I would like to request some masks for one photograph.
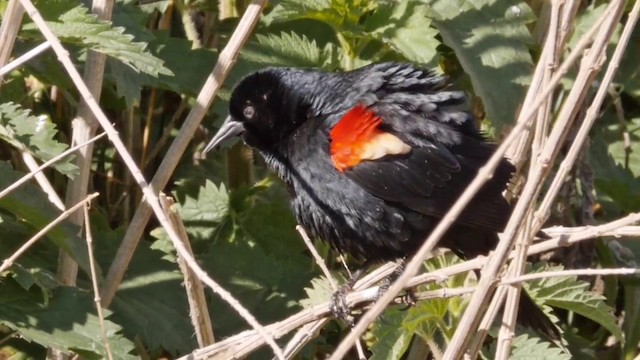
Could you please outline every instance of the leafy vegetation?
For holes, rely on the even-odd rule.
[[[258,158],[251,162],[257,181],[246,185],[228,185],[227,174],[236,164],[228,162],[224,151],[201,159],[199,152],[225,116],[229,89],[246,73],[268,66],[288,66],[343,71],[380,61],[408,61],[446,73],[454,87],[470,93],[470,107],[491,134],[501,134],[513,125],[542,47],[537,35],[548,16],[547,2],[536,0],[282,0],[269,5],[164,191],[173,195],[199,264],[251,311],[262,324],[272,323],[329,298],[331,291],[298,235],[286,201],[286,191]],[[148,179],[152,177],[233,30],[247,0],[116,1],[112,21],[97,20],[84,0],[41,0],[34,3],[79,68],[85,64],[88,49],[108,55],[100,104]],[[42,358],[49,347],[95,359],[107,356],[91,288],[85,230],[65,219],[0,275],[0,358]],[[640,31],[636,30],[597,124],[590,134],[590,145],[563,188],[551,222],[568,226],[600,224],[640,210],[640,42]],[[513,359],[553,358],[631,359],[637,356],[640,339],[640,284],[637,278],[609,277],[603,279],[558,277],[525,283],[534,300],[547,310],[563,333],[562,347],[518,327],[511,355]],[[114,358],[166,358],[189,354],[198,347],[189,318],[189,309],[173,247],[163,230],[152,219],[106,314],[105,328]],[[80,96],[52,52],[45,52],[4,76],[0,88],[0,192],[29,171],[23,153],[43,162],[63,152],[71,145],[73,122]],[[434,355],[447,346],[467,304],[466,296],[423,301],[407,310],[392,305],[371,327],[364,340],[371,359],[400,359],[424,349]],[[142,194],[110,142],[101,139],[94,145],[89,188],[101,194],[91,207],[90,222],[98,268],[98,283],[102,285]],[[0,198],[0,260],[10,257],[24,242],[61,214],[34,180]],[[543,257],[529,272],[557,270],[575,263],[575,252],[581,252],[589,267],[638,267],[640,246],[629,239],[599,238],[593,246]],[[246,322],[214,294],[207,299],[217,340],[247,329]],[[340,322],[332,322],[298,356],[304,359],[320,358],[331,352],[348,331]],[[68,194],[67,183],[80,172],[71,155],[43,172],[62,199]],[[574,45],[603,12],[608,1],[592,0],[579,9],[570,43]],[[15,41],[14,58],[44,41],[38,29],[26,16]],[[81,265],[76,287],[63,286],[56,274],[59,250],[68,254]],[[475,273],[454,275],[442,283],[422,285],[418,291],[475,285]],[[461,261],[448,253],[425,262],[425,270],[440,269]],[[318,240],[316,244],[333,272],[342,272],[337,254]],[[497,331],[492,331],[480,356],[494,358]],[[572,74],[554,96],[564,99]],[[272,354],[261,349],[250,358],[271,358]],[[8,1],[0,0],[2,22]],[[583,209],[591,209],[595,217],[585,218]],[[610,51],[620,38],[621,23]]]

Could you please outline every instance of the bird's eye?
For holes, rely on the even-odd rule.
[[[255,110],[254,106],[250,105],[248,105],[244,108],[243,113],[244,117],[248,119],[252,119],[253,118],[255,114]]]

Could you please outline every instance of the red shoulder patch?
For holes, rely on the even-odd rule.
[[[394,135],[379,130],[378,126],[382,123],[382,119],[362,104],[358,104],[344,115],[331,131],[330,134],[331,143],[330,148],[330,154],[335,167],[341,172],[358,164],[364,160],[373,160],[391,154],[404,154],[410,151],[411,148]]]

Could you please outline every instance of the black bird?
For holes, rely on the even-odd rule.
[[[471,115],[463,109],[467,99],[463,92],[448,90],[445,78],[408,64],[382,63],[367,66],[350,72],[336,73],[286,68],[269,68],[247,75],[233,90],[229,107],[230,115],[204,151],[216,148],[226,139],[240,135],[245,143],[259,152],[268,164],[287,185],[296,218],[312,235],[328,242],[337,249],[368,261],[392,260],[409,256],[416,251],[496,149],[478,130]],[[469,260],[494,249],[498,241],[497,233],[504,229],[513,208],[502,195],[515,169],[507,159],[503,159],[494,174],[466,208],[438,244]],[[521,298],[519,322],[555,338],[559,331],[525,293]]]

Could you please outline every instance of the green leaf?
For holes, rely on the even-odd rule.
[[[596,186],[602,202],[605,193],[614,202],[608,205],[616,207],[615,211],[609,211],[615,215],[640,210],[640,167],[635,163],[639,160],[640,144],[640,118],[631,119],[628,130],[630,137],[631,153],[627,154],[624,148],[622,137],[622,130],[619,122],[612,119],[612,115],[603,119],[606,123],[595,128],[589,152],[589,163],[593,166]],[[630,168],[624,168],[628,164]]]
[[[307,308],[327,302],[332,296],[335,292],[332,287],[328,279],[324,276],[314,278],[310,280],[311,286],[304,289],[307,295],[307,298],[301,300],[300,303],[303,307]]]
[[[526,2],[519,0],[422,0],[430,6],[434,14],[433,23],[440,32],[445,45],[453,49],[465,72],[469,75],[475,92],[482,99],[489,119],[500,128],[514,121],[518,108],[523,100],[533,67],[527,44],[532,41],[526,25],[531,17],[531,12]]]
[[[244,59],[252,62],[283,66],[300,67],[316,67],[331,63],[333,48],[331,43],[324,49],[319,48],[315,40],[310,40],[304,35],[300,36],[294,32],[287,33],[283,32],[278,35],[274,34],[261,35],[261,34],[256,35],[256,40],[249,43],[242,51],[242,55]]]
[[[57,132],[56,127],[47,116],[33,116],[29,110],[25,110],[19,105],[12,103],[0,104],[0,138],[21,151],[27,151],[39,159],[46,161],[58,155],[67,149],[67,145],[60,142],[55,139]],[[57,162],[53,167],[62,173],[71,176],[77,174],[77,167],[71,163],[73,156],[70,156]]]
[[[413,336],[413,332],[407,331],[404,324],[407,313],[395,307],[391,307],[374,323],[371,333],[375,339],[370,348],[372,355],[369,360],[389,360],[400,359],[409,347],[411,340]]]
[[[81,45],[117,59],[138,72],[142,72],[157,78],[158,74],[172,75],[171,71],[163,65],[163,61],[147,52],[145,43],[133,41],[133,36],[125,33],[125,29],[120,27],[112,27],[110,22],[100,20],[94,15],[89,13],[87,8],[80,5],[59,16],[58,21],[48,21],[47,24],[56,36],[66,43]],[[24,30],[35,30],[34,25],[25,25]]]
[[[287,21],[299,19],[315,19],[333,25],[338,25],[342,23],[342,18],[333,6],[331,0],[311,0],[307,1],[283,0],[278,3],[269,14],[265,15],[263,19],[267,25]]]
[[[431,20],[428,15],[428,8],[413,0],[387,1],[381,3],[371,16],[367,17],[363,25],[366,36],[381,41],[410,61],[434,66],[437,58],[437,47],[441,44],[436,38],[438,32],[430,26]]]
[[[190,238],[211,240],[218,225],[224,222],[229,213],[229,195],[224,184],[217,186],[212,181],[206,181],[205,186],[200,188],[197,194],[189,195],[178,205],[178,210],[183,220]]]
[[[46,304],[40,303],[38,295],[26,291],[9,279],[3,282],[0,294],[0,323],[18,331],[22,337],[39,344],[68,352],[75,352],[88,359],[99,359],[106,356],[99,319],[95,314],[95,305],[92,294],[76,288],[62,287],[55,290],[51,299]],[[121,328],[107,319],[104,323],[111,350],[116,359],[136,359],[130,353],[134,348],[134,344],[120,334]],[[105,309],[106,316],[110,313]]]
[[[543,360],[549,359],[560,360],[570,360],[572,357],[560,348],[554,346],[548,342],[544,341],[537,337],[526,334],[522,334],[513,339],[511,353],[509,357],[510,360],[534,360],[538,359]],[[496,350],[497,344],[493,343],[489,349],[483,349],[482,354],[482,359],[494,359]]]
[[[623,339],[621,330],[617,325],[615,317],[613,313],[613,309],[605,303],[604,297],[589,290],[589,283],[579,280],[574,276],[564,276],[547,278],[530,282],[524,284],[529,294],[537,303],[544,304],[574,312],[591,320],[601,325],[619,340]],[[546,268],[539,266],[532,273],[544,271],[550,271],[561,270],[563,267],[554,267]]]

